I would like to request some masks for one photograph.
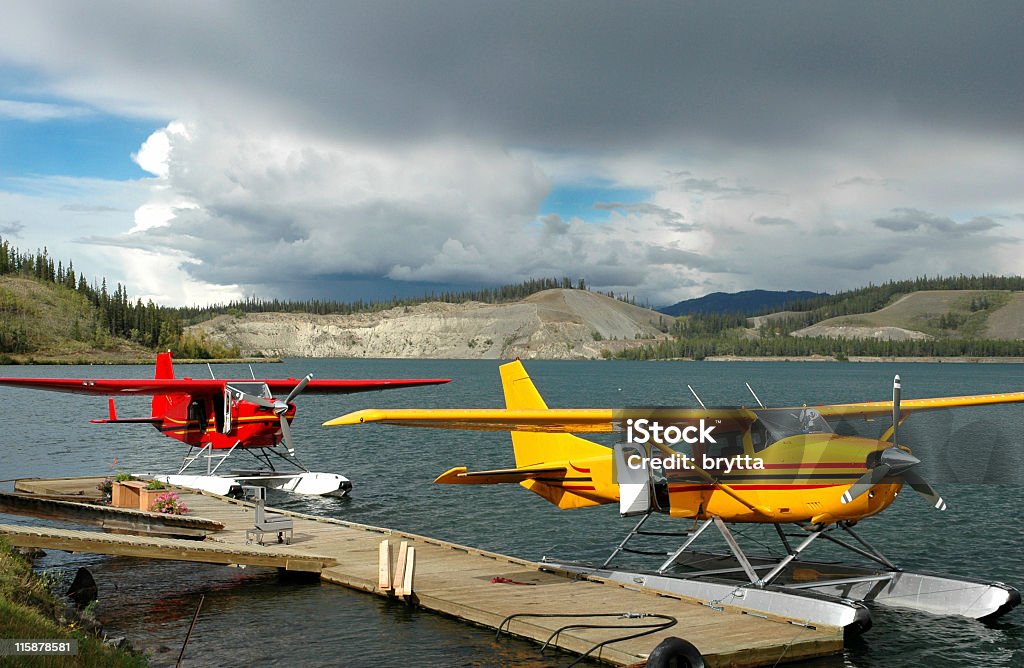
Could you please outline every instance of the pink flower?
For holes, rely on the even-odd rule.
[[[157,495],[152,509],[157,512],[168,514],[184,514],[188,512],[188,509],[175,493],[171,492],[168,492]]]

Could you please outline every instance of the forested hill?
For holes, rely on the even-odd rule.
[[[183,334],[181,322],[174,310],[128,298],[126,287],[118,283],[111,292],[105,279],[90,283],[85,276],[76,272],[72,262],[55,261],[44,248],[32,254],[23,252],[0,238],[0,346],[0,356],[8,361],[58,358],[66,360],[99,361],[113,359],[146,357],[157,348],[177,350],[182,357],[209,356],[213,354]]]
[[[716,313],[720,314],[737,313],[747,315],[755,315],[778,310],[791,303],[798,302],[802,303],[820,297],[826,297],[826,293],[819,293],[808,291],[782,291],[748,290],[735,293],[714,292],[698,298],[684,300],[670,306],[659,308],[659,311],[668,315],[676,316],[706,313]]]
[[[680,317],[674,322],[672,339],[619,354],[629,358],[702,358],[714,356],[801,356],[820,355],[844,359],[854,356],[877,357],[1024,357],[1024,278],[1017,276],[960,276],[952,277],[927,277],[886,283],[787,303],[783,311],[751,317],[740,313],[706,313]]]

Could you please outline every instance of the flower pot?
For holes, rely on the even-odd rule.
[[[150,489],[142,488],[139,492],[139,497],[138,508],[143,511],[151,511],[153,503],[156,501],[157,496],[167,493],[169,490],[165,488],[161,489]]]
[[[111,506],[119,508],[140,508],[140,491],[145,488],[146,483],[131,481],[116,481],[112,483]]]

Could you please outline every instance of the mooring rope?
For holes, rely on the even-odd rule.
[[[515,613],[504,618],[497,628],[496,638],[499,638],[505,626],[516,618],[605,618],[612,617],[620,619],[658,619],[663,621],[646,624],[567,624],[557,629],[550,635],[541,648],[542,654],[555,639],[564,631],[570,629],[643,629],[639,632],[609,639],[594,645],[565,668],[571,668],[587,658],[590,654],[608,644],[643,637],[672,627],[678,624],[678,620],[672,616],[656,613],[618,612],[616,613]]]

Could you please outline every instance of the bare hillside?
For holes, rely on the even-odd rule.
[[[672,317],[587,291],[558,289],[539,292],[521,301],[507,304],[451,304],[434,302],[377,312],[348,315],[324,315],[263,313],[238,316],[222,315],[190,329],[203,332],[211,341],[240,347],[242,354],[286,357],[451,358],[476,358],[497,359],[514,357],[556,359],[595,358],[666,336],[660,329],[669,327]]]
[[[793,336],[823,336],[839,338],[873,338],[889,340],[901,340],[935,338],[968,338],[1013,339],[1024,337],[1024,294],[993,290],[932,290],[908,293],[882,309],[869,313],[829,318],[809,327],[793,332]]]
[[[1013,293],[1007,304],[991,313],[987,320],[983,335],[986,339],[1024,339],[1024,293]]]

